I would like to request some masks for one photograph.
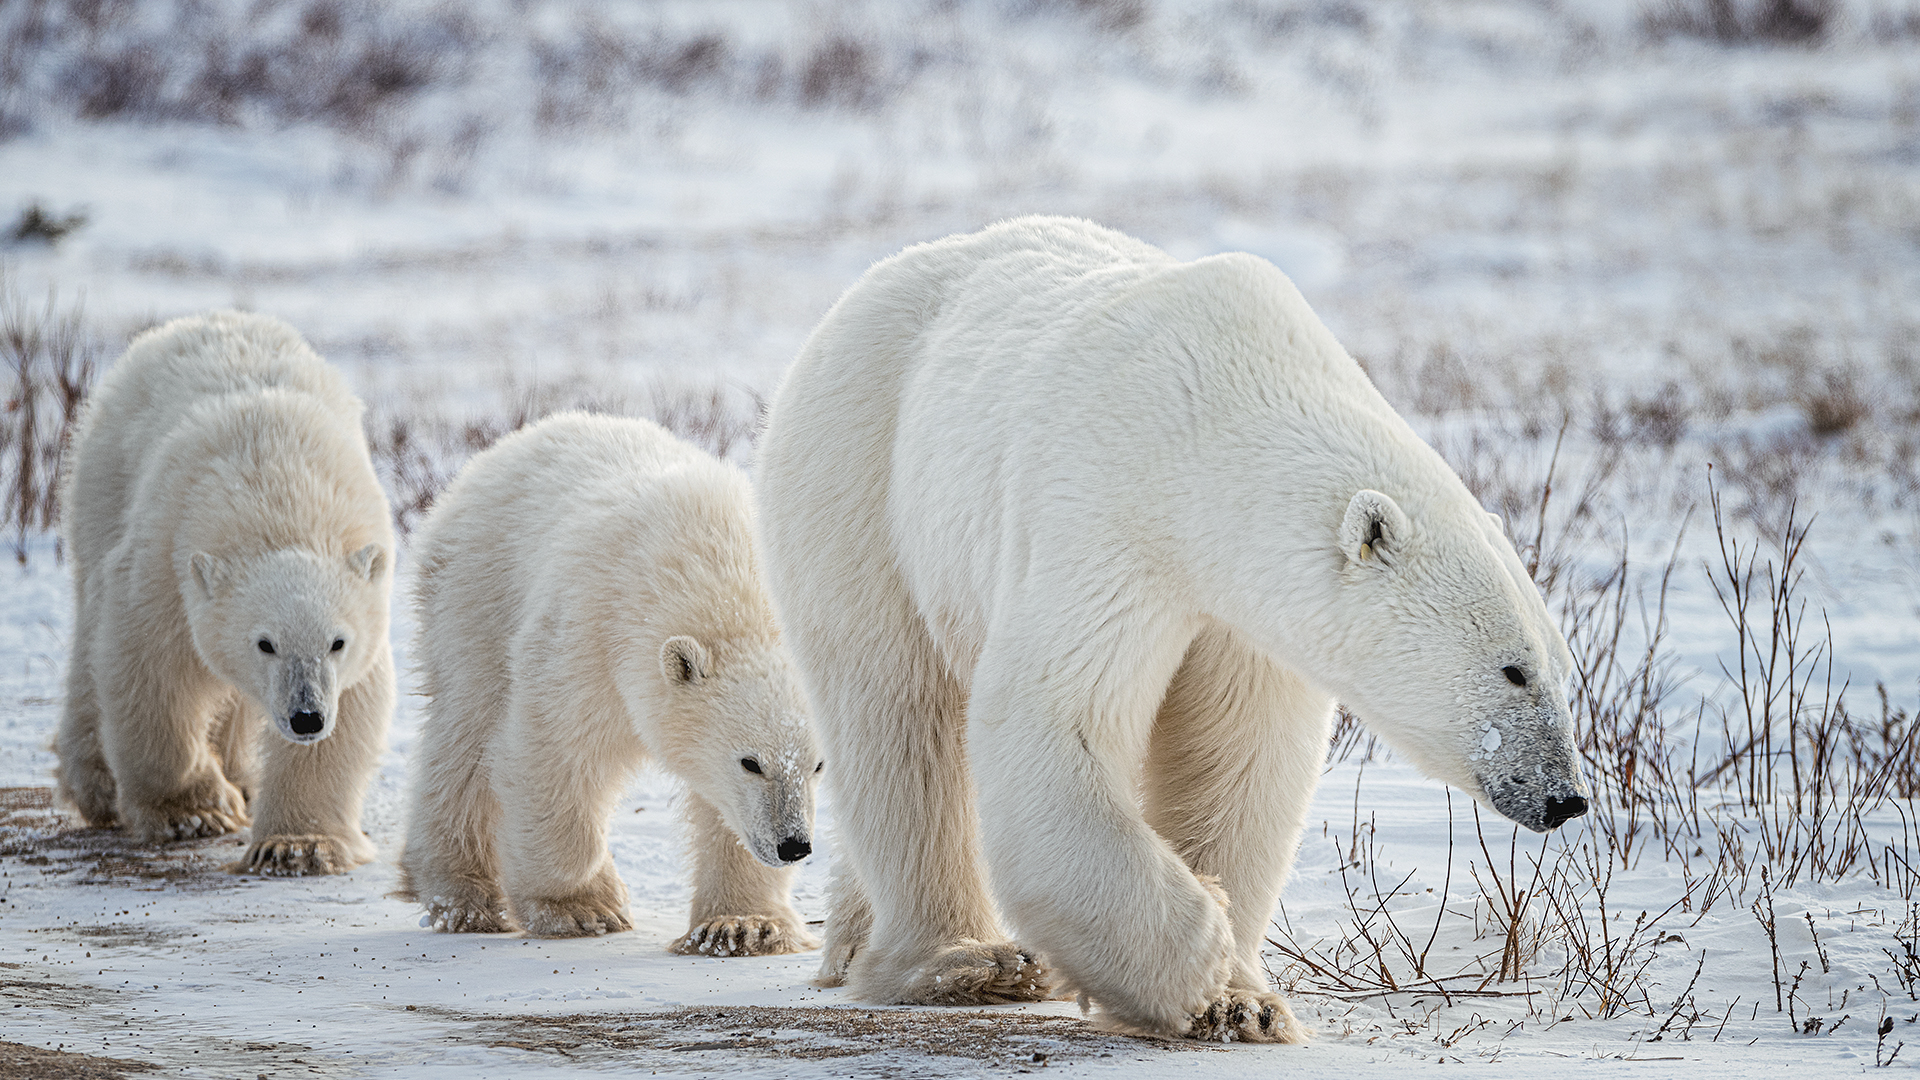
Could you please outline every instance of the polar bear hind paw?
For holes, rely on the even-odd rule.
[[[564,899],[544,899],[521,902],[515,905],[515,914],[522,929],[531,936],[546,938],[597,936],[630,930],[633,926],[624,909],[593,898],[576,897]]]
[[[704,955],[718,957],[764,956],[807,951],[818,947],[818,942],[792,921],[778,917],[744,915],[715,918],[693,928],[670,946],[670,951],[682,955]]]
[[[1295,1017],[1286,1001],[1277,994],[1244,990],[1230,989],[1201,1011],[1192,1015],[1183,1037],[1201,1041],[1218,1042],[1305,1043],[1308,1038],[1307,1030]]]
[[[1012,942],[972,942],[945,950],[922,968],[906,1003],[937,1005],[991,1005],[1048,1000],[1055,994],[1051,978],[1044,966]]]
[[[351,857],[340,842],[334,838],[322,835],[273,835],[256,840],[239,860],[225,867],[231,873],[276,876],[305,876],[344,873],[360,861]]]

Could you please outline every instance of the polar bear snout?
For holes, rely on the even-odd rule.
[[[1570,769],[1561,777],[1559,769],[1535,769],[1481,782],[1488,800],[1498,812],[1531,831],[1548,832],[1588,811],[1588,800],[1581,792]]]
[[[756,861],[770,868],[790,867],[812,855],[813,785],[809,777],[782,775],[739,798],[735,805],[738,816],[733,818],[735,831],[743,845]]]
[[[270,679],[276,684],[269,698],[278,703],[274,711],[275,725],[283,737],[296,744],[310,744],[326,738],[331,734],[338,703],[337,679],[331,666],[321,659],[305,660],[289,658],[277,666]]]
[[[1556,828],[1562,824],[1586,813],[1588,808],[1587,800],[1578,794],[1569,796],[1548,798],[1545,815],[1545,824],[1548,829]]]

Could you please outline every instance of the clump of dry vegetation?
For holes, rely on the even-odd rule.
[[[640,417],[657,423],[679,437],[725,460],[749,452],[759,429],[766,402],[756,393],[722,385],[699,385],[655,379],[639,401],[605,393],[593,385],[574,382],[539,387],[506,387],[504,409],[455,419],[414,410],[371,409],[365,422],[376,469],[388,490],[398,528],[404,534],[410,533],[466,460],[505,436],[556,412],[574,410]]]
[[[17,561],[26,562],[28,537],[34,533],[53,530],[58,518],[66,448],[97,369],[101,348],[78,306],[64,307],[50,294],[40,306],[30,302],[5,279],[0,277],[0,358],[4,358],[11,381],[0,422],[0,506]]]
[[[1840,7],[1836,0],[1667,0],[1647,11],[1643,22],[1649,34],[1659,37],[1683,35],[1714,40],[1726,44],[1815,44],[1825,36]]]

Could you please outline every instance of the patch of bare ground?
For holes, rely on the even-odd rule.
[[[143,1061],[102,1057],[51,1050],[0,1040],[0,1075],[11,1077],[33,1077],[42,1080],[119,1080],[129,1074],[155,1070],[159,1066]]]
[[[13,963],[0,963],[0,1009],[19,1007],[77,1010],[100,1004],[109,999],[106,993],[88,985],[60,980],[49,973]],[[22,1074],[0,1070],[0,1076],[14,1076]]]
[[[1139,1057],[1158,1053],[1218,1051],[1222,1048],[1196,1043],[1117,1035],[1078,1018],[1004,1011],[941,1011],[860,1007],[739,1007],[689,1008],[649,1013],[510,1018],[467,1016],[462,1019],[481,1022],[488,1046],[579,1057],[635,1052],[738,1055],[761,1059],[823,1060],[886,1055],[888,1071],[914,1075],[913,1059],[924,1059],[930,1074],[950,1072],[959,1059],[1023,1071],[1066,1062],[1111,1057]]]
[[[223,872],[243,840],[232,835],[155,846],[135,844],[122,830],[74,827],[74,821],[56,805],[53,789],[46,787],[0,787],[0,863],[39,868],[42,875],[72,875],[75,884],[128,886],[141,888],[186,887],[207,889],[240,887],[246,880]]]

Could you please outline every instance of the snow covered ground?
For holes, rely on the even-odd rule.
[[[1703,566],[1719,557],[1705,487],[1710,462],[1729,534],[1778,565],[1788,507],[1812,525],[1799,560],[1806,646],[1828,645],[1851,725],[1913,775],[1909,723],[1920,689],[1920,8],[1900,0],[1734,6],[1728,25],[1706,3],[1033,0],[921,4],[253,3],[23,4],[0,7],[0,218],[31,205],[86,222],[54,243],[27,236],[0,248],[10,312],[75,310],[104,361],[138,328],[180,313],[233,304],[286,317],[347,372],[370,407],[369,430],[398,502],[408,505],[515,418],[575,403],[654,416],[746,463],[755,411],[821,311],[871,262],[907,244],[1025,212],[1082,213],[1187,255],[1250,249],[1285,268],[1387,394],[1539,556],[1553,605],[1578,629],[1624,598],[1619,661],[1634,669],[1670,551],[1676,551],[1645,727],[1608,726],[1705,773],[1740,739],[1739,646]],[[820,1075],[1038,1071],[1356,1074],[1492,1059],[1529,1077],[1584,1059],[1655,1075],[1867,1069],[1919,1029],[1910,785],[1863,816],[1869,866],[1760,879],[1766,833],[1722,781],[1706,784],[1695,824],[1644,821],[1680,788],[1508,858],[1510,831],[1486,820],[1483,852],[1465,799],[1356,748],[1331,767],[1277,925],[1271,967],[1321,1033],[1312,1048],[1174,1048],[1087,1032],[1070,1003],[1001,1011],[992,1025],[925,1010],[816,1011],[852,1002],[804,985],[814,959],[693,961],[664,954],[686,901],[671,784],[643,776],[620,809],[615,854],[634,896],[636,932],[582,943],[429,935],[397,900],[386,861],[330,880],[253,881],[217,874],[231,840],[151,857],[60,826],[34,789],[47,786],[70,608],[50,539],[30,529],[0,612],[0,966],[0,1041],[184,1067],[187,1075],[540,1075],[634,1069]],[[390,857],[417,702],[406,698],[365,826]],[[1527,891],[1514,939],[1525,977],[1485,983],[1509,939],[1493,868]],[[802,872],[801,909],[820,918],[831,843]],[[1811,38],[1766,11],[1830,11]],[[1402,992],[1372,992],[1372,939]],[[1816,680],[1805,716],[1833,716]],[[1625,544],[1626,591],[1605,587]]]

